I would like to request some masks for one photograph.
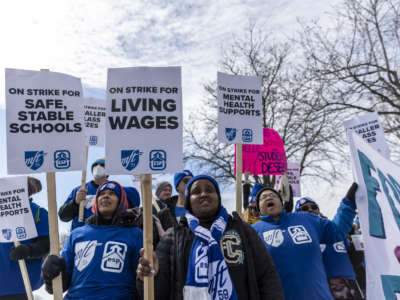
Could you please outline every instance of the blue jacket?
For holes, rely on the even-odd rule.
[[[142,231],[136,227],[131,228],[112,225],[105,225],[101,226],[97,225],[87,224],[72,231],[62,252],[61,256],[65,259],[67,267],[66,272],[70,279],[70,283],[68,292],[64,299],[106,299],[125,300],[136,299],[135,294],[135,286],[136,270],[140,256],[139,252],[142,247]]]
[[[0,296],[5,295],[24,294],[25,290],[21,273],[19,266],[18,261],[10,260],[9,256],[13,243],[0,243]],[[36,204],[31,202],[30,205],[32,213],[35,223],[38,235],[38,237],[49,235],[48,216],[46,209],[40,207]],[[32,289],[33,290],[39,289],[43,283],[40,276],[42,261],[42,259],[27,259],[25,261],[29,276]],[[20,244],[29,244],[34,243],[35,239],[23,241]]]
[[[327,278],[346,278],[352,280],[356,280],[355,273],[347,252],[347,247],[349,246],[349,242],[346,238],[344,241],[333,243],[335,244],[321,244],[321,248],[323,259],[324,264],[327,276]]]
[[[347,233],[350,231],[355,214],[355,209],[345,200],[340,205],[333,221],[328,220],[312,214],[303,212],[287,214],[285,210],[282,212],[278,221],[274,221],[271,217],[267,216],[261,217],[261,221],[252,225],[259,235],[268,249],[274,261],[282,283],[286,300],[334,300],[330,292],[324,267],[320,247],[320,243],[332,243],[343,240]]]

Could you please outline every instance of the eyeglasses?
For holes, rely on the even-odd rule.
[[[314,204],[310,204],[312,205],[304,205],[299,208],[300,211],[318,210],[319,209],[318,205]]]
[[[269,198],[279,198],[279,196],[274,193],[269,193],[271,194],[264,194],[260,197],[259,201],[260,199],[260,201],[265,200]]]

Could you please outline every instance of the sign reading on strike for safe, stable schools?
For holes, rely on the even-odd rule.
[[[359,136],[352,131],[349,142],[352,156],[353,168],[357,182],[359,186],[356,196],[357,207],[364,241],[366,266],[367,290],[368,299],[396,299],[396,295],[400,290],[400,176],[400,167],[383,156],[369,145]]]
[[[105,143],[105,132],[106,110],[106,102],[105,100],[90,98],[86,98],[84,101],[84,124],[86,140],[86,145],[91,146],[97,146],[104,147]]]
[[[28,198],[28,193],[27,176],[19,176],[17,177],[12,177],[0,178],[0,242],[6,243],[25,240],[35,238],[37,235],[36,227],[33,218]]]
[[[390,150],[385,138],[383,129],[379,119],[379,115],[375,112],[373,113],[369,113],[359,117],[343,122],[347,135],[349,135],[352,129],[375,149],[387,158],[390,159]]]
[[[300,175],[300,165],[299,163],[291,162],[287,162],[287,171],[288,179],[289,183],[292,188],[294,198],[295,197],[301,197]],[[279,186],[280,179],[281,179],[283,175],[277,175],[276,180],[275,186],[275,190],[278,190]]]
[[[284,173],[287,169],[286,155],[283,142],[279,134],[275,130],[267,128],[263,128],[263,138],[264,142],[263,145],[243,145],[242,162],[242,168],[243,172],[248,171],[253,174],[258,175],[279,175]],[[235,173],[236,171],[236,157],[235,159]]]
[[[80,79],[64,74],[45,71],[33,71],[10,69],[6,69],[6,98],[7,142],[7,165],[9,174],[28,174],[38,172],[52,172],[78,170],[84,169],[85,156],[84,152],[85,140],[83,129],[83,113],[82,88]]]
[[[224,143],[247,144],[263,144],[262,126],[263,122],[262,117],[262,103],[261,78],[226,74],[218,72],[217,76],[218,94],[218,140]]]
[[[181,67],[134,67],[132,68],[117,68],[108,70],[106,125],[106,151],[107,163],[106,168],[108,174],[135,174],[158,173],[173,173],[183,169],[182,154],[182,106]]]

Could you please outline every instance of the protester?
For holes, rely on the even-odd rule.
[[[188,211],[181,218],[178,226],[172,227],[162,238],[153,257],[154,263],[152,269],[148,260],[143,257],[143,250],[138,269],[138,288],[142,284],[140,280],[154,272],[155,276],[155,299],[168,299],[172,300],[193,299],[228,299],[275,300],[284,299],[280,281],[271,257],[254,230],[235,213],[231,217],[222,205],[219,187],[214,178],[206,175],[200,175],[192,178],[187,184],[185,195],[185,207]]]
[[[157,212],[166,207],[167,203],[171,202],[172,190],[172,186],[169,182],[165,181],[161,181],[163,182],[159,182],[156,186],[155,193],[156,197],[156,202],[159,208],[160,208]]]
[[[87,224],[72,231],[65,245],[60,257],[51,254],[45,261],[42,268],[42,274],[48,292],[52,294],[52,280],[62,272],[63,290],[68,291],[64,299],[137,299],[135,294],[135,274],[139,257],[139,251],[142,246],[142,231],[136,227],[130,227],[132,218],[126,211],[128,203],[124,190],[117,182],[109,181],[99,187],[95,199],[93,207],[94,215],[88,219]]]
[[[165,202],[167,205],[167,207],[161,210],[157,215],[161,223],[163,228],[165,231],[169,228],[177,225],[182,214],[186,213],[185,206],[185,188],[187,183],[193,176],[192,172],[188,170],[184,170],[183,172],[176,173],[174,176],[174,184],[175,188],[178,193],[178,197],[173,197]]]
[[[264,188],[264,186],[260,184],[256,183],[253,187],[250,194],[250,198],[248,202],[247,208],[245,210],[243,214],[243,220],[249,224],[253,224],[259,221],[260,219],[260,215],[258,209],[257,211],[256,202],[256,196],[260,190]]]
[[[335,300],[343,299],[356,300],[363,299],[358,286],[355,273],[347,252],[348,247],[350,246],[350,242],[346,238],[345,240],[331,244],[322,244],[320,245],[322,253],[323,261],[331,292]],[[303,197],[297,201],[295,208],[296,212],[302,211],[305,212],[309,212],[318,216],[321,216],[318,204],[315,201],[308,197]]]
[[[18,262],[19,259],[24,259],[26,264],[32,290],[37,290],[42,286],[43,282],[40,277],[40,270],[42,262],[42,258],[48,254],[50,245],[49,240],[48,213],[45,209],[32,202],[32,195],[42,190],[41,182],[37,179],[33,177],[28,177],[28,194],[30,198],[30,206],[38,235],[36,238],[24,241],[18,246],[14,247],[13,243],[0,243],[0,300],[17,300],[28,299],[25,290],[21,273]]]
[[[343,240],[346,234],[350,231],[355,214],[355,194],[357,186],[354,182],[340,205],[333,221],[321,218],[313,214],[305,213],[287,213],[283,208],[282,199],[278,192],[270,188],[264,188],[257,194],[256,203],[261,215],[260,221],[252,225],[259,235],[270,252],[275,263],[282,282],[286,300],[333,300],[327,281],[320,248],[320,243],[332,243]]]

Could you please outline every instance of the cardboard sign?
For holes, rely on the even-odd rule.
[[[264,145],[243,145],[243,166],[243,172],[248,171],[253,174],[258,175],[279,175],[284,173],[287,168],[286,155],[282,139],[279,134],[274,129],[264,128],[263,133]]]
[[[108,69],[106,125],[106,151],[107,163],[106,168],[108,174],[138,174],[161,173],[173,173],[183,169],[182,153],[182,106],[181,67],[135,67],[133,68]]]
[[[218,72],[217,76],[218,92],[218,137],[219,141],[224,143],[247,144],[263,144],[262,131],[263,118],[262,111],[262,102],[261,77],[256,77],[233,75],[226,74]]]
[[[18,177],[12,177],[0,178],[0,243],[6,243],[20,241],[31,239],[36,237],[37,233],[28,198],[28,193],[27,176],[20,176]]]
[[[59,73],[44,71],[31,71],[11,69],[6,69],[6,98],[7,142],[7,165],[9,174],[26,174],[44,172],[53,172],[77,170],[83,170],[85,162],[84,153],[85,141],[83,125],[83,107],[81,82],[79,78]]]
[[[90,98],[86,98],[84,101],[84,124],[86,141],[86,145],[91,146],[97,146],[104,147],[105,143],[105,133],[106,111],[106,102],[105,100]]]
[[[385,138],[383,129],[379,119],[379,115],[375,112],[373,113],[369,113],[359,117],[349,120],[343,122],[347,136],[353,130],[367,142],[376,150],[384,156],[390,160],[390,150]]]
[[[291,162],[287,162],[287,171],[289,183],[291,185],[294,197],[301,197],[300,175],[300,164],[298,163]],[[276,179],[275,188],[276,191],[279,186],[279,183],[282,176],[283,175],[277,175]]]
[[[366,268],[367,290],[368,299],[396,299],[396,294],[400,289],[400,195],[400,167],[396,164],[387,159],[374,149],[359,136],[352,131],[349,142],[352,156],[353,168],[358,185],[356,196],[357,207],[364,241]]]

